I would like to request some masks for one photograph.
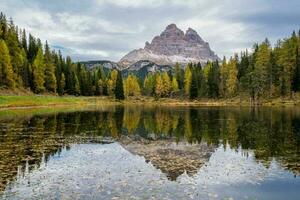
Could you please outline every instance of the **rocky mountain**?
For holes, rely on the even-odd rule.
[[[200,37],[195,30],[189,28],[185,33],[181,30],[174,24],[169,24],[166,28],[159,36],[155,36],[151,42],[152,43],[146,42],[145,47],[140,49],[134,50],[130,52],[126,55],[119,61],[119,65],[125,68],[132,68],[139,69],[136,65],[137,62],[147,60],[148,62],[152,62],[158,65],[173,65],[177,62],[183,64],[190,62],[194,62],[195,63],[199,62],[204,63],[209,60],[213,61],[219,59],[217,55],[211,50],[209,44]]]
[[[87,68],[91,69],[99,67],[102,67],[108,69],[120,69],[120,67],[118,63],[106,60],[93,60],[91,61],[82,61],[81,63],[85,65]]]
[[[160,72],[169,71],[173,69],[173,67],[169,65],[157,65],[156,63],[146,60],[141,60],[134,63],[129,67],[125,69],[122,70],[122,73],[125,77],[129,75],[130,74],[134,74],[142,79],[144,79],[149,72]]]

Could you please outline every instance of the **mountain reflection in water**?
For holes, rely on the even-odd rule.
[[[296,177],[300,172],[300,108],[261,108],[257,109],[245,108],[212,107],[202,108],[181,108],[129,106],[109,106],[100,108],[81,111],[63,112],[48,114],[28,114],[21,116],[0,110],[0,191],[4,192],[27,175],[39,169],[44,169],[49,160],[59,157],[61,152],[69,152],[77,144],[106,143],[116,142],[123,150],[133,155],[143,158],[146,167],[151,165],[164,174],[169,181],[182,181],[184,176],[193,177],[193,181],[208,180],[215,176],[212,169],[217,169],[216,165],[222,165],[224,174],[220,174],[218,169],[218,176],[228,176],[223,181],[238,181],[243,173],[249,182],[255,182],[261,177],[266,177],[266,169],[273,169],[278,168],[292,174]],[[254,180],[248,172],[259,173]],[[251,159],[251,169],[249,163],[244,166],[240,162],[249,162]],[[228,162],[229,158],[238,162]],[[218,185],[218,181],[214,182],[208,182]],[[227,156],[225,160],[220,155]],[[233,168],[239,175],[233,173]],[[205,175],[210,170],[209,177]],[[87,150],[87,153],[94,153]]]

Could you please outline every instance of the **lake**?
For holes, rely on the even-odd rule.
[[[105,106],[97,107],[50,110],[45,109],[25,110],[0,110],[0,199],[300,199],[300,107],[261,107],[257,108],[239,107],[187,107],[133,106]]]

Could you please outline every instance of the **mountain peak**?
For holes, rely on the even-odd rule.
[[[165,38],[180,37],[184,37],[184,32],[177,27],[176,24],[171,24],[169,25],[168,25],[164,31],[160,34],[160,37]],[[157,38],[155,36],[155,38],[153,40]]]
[[[210,49],[209,44],[202,39],[194,29],[188,28],[185,33],[174,24],[169,24],[165,29],[159,36],[155,36],[150,43],[146,41],[145,46],[143,49],[134,50],[130,52],[121,59],[119,63],[124,66],[127,67],[141,60],[148,60],[155,63],[159,65],[173,65],[177,62],[183,64],[190,62],[199,62],[203,63],[209,60],[219,60],[218,56]]]
[[[166,28],[167,29],[178,29],[176,25],[177,24],[171,23],[173,24],[169,24]]]

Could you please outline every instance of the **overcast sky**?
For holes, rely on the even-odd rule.
[[[230,56],[234,53],[247,48],[251,48],[253,43],[260,42],[267,37],[274,43],[279,39],[289,36],[293,30],[300,30],[300,0],[294,0],[285,1],[277,0],[153,0],[29,0],[0,0],[0,11],[4,12],[8,17],[12,17],[14,21],[19,27],[24,28],[43,41],[47,40],[52,47],[60,49],[66,54],[70,55],[75,60],[96,60],[105,59],[117,61],[128,52],[134,49],[143,48],[145,41],[150,41],[155,35],[159,35],[169,23],[174,23],[184,31],[189,27],[195,29],[202,38],[210,43],[211,48],[221,57]]]

